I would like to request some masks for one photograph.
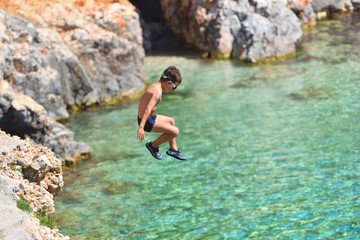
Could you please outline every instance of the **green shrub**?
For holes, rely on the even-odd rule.
[[[52,229],[54,229],[56,227],[54,222],[50,217],[46,217],[46,213],[48,212],[48,208],[47,206],[43,206],[43,208],[39,211],[38,212],[36,216],[40,221],[40,225],[43,225],[48,227]]]
[[[48,211],[48,207],[46,206],[45,206],[34,216],[40,220],[40,225],[46,226],[52,229],[53,229],[56,227],[54,222],[53,221],[50,217],[46,217],[46,212]],[[22,210],[30,213],[33,211],[30,205],[27,201],[20,197],[17,201],[17,207]]]
[[[43,215],[36,215],[36,219],[37,217],[40,221],[40,225],[43,225],[48,227],[52,229],[54,229],[56,227],[55,224],[51,218],[46,217]]]
[[[10,165],[10,169],[13,171],[23,172],[22,171],[21,169],[17,169],[15,165]]]
[[[20,197],[17,201],[17,207],[22,210],[25,211],[29,212],[30,213],[32,212],[32,208],[31,208],[29,203],[27,201]]]

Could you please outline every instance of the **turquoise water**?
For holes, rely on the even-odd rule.
[[[136,140],[137,125],[136,120],[138,100],[121,105],[72,114],[67,126],[75,132],[77,140],[84,141],[94,149],[94,156],[65,171],[65,187],[56,200],[57,224],[61,232],[75,239],[360,239],[360,78],[360,27],[359,14],[320,22],[318,26],[304,33],[303,42],[299,45],[296,57],[281,62],[250,66],[234,61],[200,59],[195,56],[183,54],[147,57],[144,68],[149,83],[156,81],[164,68],[174,64],[182,71],[183,83],[174,93],[166,94],[158,107],[157,113],[174,117],[180,130],[177,142],[188,161],[184,162],[175,160],[165,155],[166,145],[159,147],[165,158],[160,161],[153,159],[144,146],[146,141],[155,139],[159,134],[151,133],[145,134],[145,141],[141,143]]]

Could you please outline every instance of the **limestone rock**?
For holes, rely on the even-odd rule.
[[[49,0],[39,2],[34,0],[16,0],[9,2],[5,2],[1,5],[6,12],[0,9],[0,74],[0,79],[6,80],[14,90],[29,96],[42,105],[47,110],[50,117],[56,119],[69,117],[66,108],[77,107],[84,107],[133,94],[141,90],[144,86],[142,81],[143,77],[142,68],[144,57],[144,50],[142,46],[142,35],[138,16],[134,8],[127,0],[117,1],[105,1],[95,0],[54,2]]]
[[[85,144],[74,141],[73,133],[61,124],[56,122],[47,115],[47,111],[39,104],[35,102],[32,98],[22,94],[7,91],[0,81],[0,128],[10,134],[19,136],[24,139],[27,138],[31,139],[34,143],[46,146],[50,149],[54,151],[55,155],[64,162],[69,164],[73,162],[77,159],[91,155],[92,149]],[[29,166],[30,175],[41,170],[45,166],[45,175],[48,168],[46,160],[39,155],[39,159],[33,163],[33,166]],[[3,146],[1,146],[0,151],[7,151]]]
[[[352,0],[351,2],[353,6],[354,10],[359,11],[360,11],[360,0]]]
[[[290,9],[297,15],[301,22],[301,24],[307,24],[311,25],[315,23],[315,14],[311,4],[312,2],[312,0],[288,0],[287,5],[289,9]]]
[[[73,133],[55,120],[68,117],[67,108],[83,107],[112,100],[131,95],[144,88],[142,66],[144,58],[144,51],[142,47],[142,36],[138,16],[133,6],[126,0],[120,2],[103,0],[71,1],[56,2],[49,0],[40,2],[33,0],[15,0],[10,2],[4,1],[0,5],[0,128],[9,133],[25,138],[29,138],[35,143],[49,147],[63,161],[70,164],[77,159],[86,157],[91,154],[91,148],[84,144],[75,142],[73,138]]]
[[[351,1],[349,0],[312,0],[312,6],[315,12],[318,12],[326,10],[330,12],[336,12],[341,11],[344,9],[349,9],[353,7]]]
[[[251,62],[255,62],[274,57],[281,57],[295,52],[295,45],[300,38],[302,34],[300,22],[294,13],[287,8],[287,1],[233,1],[229,0],[217,1],[179,1],[163,0],[161,2],[165,17],[173,31],[179,36],[183,37],[186,41],[202,51],[219,58],[228,58],[230,57]]]
[[[203,56],[210,56],[220,58],[235,58],[251,62],[256,62],[269,58],[285,56],[289,54],[294,53],[296,44],[302,36],[301,24],[315,24],[315,20],[321,16],[327,16],[327,13],[342,11],[359,10],[359,0],[281,0],[277,1],[269,0],[246,0],[242,1],[230,0],[206,0],[202,1],[188,0],[161,0],[162,9],[169,25],[176,35],[182,38],[191,46],[201,51]]]
[[[53,153],[47,148],[34,145],[28,140],[22,140],[17,137],[12,137],[0,131],[0,167],[0,238],[9,240],[18,239],[69,239],[69,237],[61,235],[56,228],[52,230],[45,226],[40,226],[39,220],[33,216],[41,211],[46,216],[55,212],[54,203],[54,198],[59,192],[63,186],[62,172],[60,160],[54,157]],[[31,213],[20,210],[17,206],[17,201],[20,197],[29,203],[32,210]]]
[[[17,182],[4,176],[0,175],[0,219],[2,219],[0,222],[0,238],[9,240],[18,239],[27,239],[31,240],[31,237],[23,226],[25,222],[29,215],[28,213],[22,211],[16,207],[16,200],[17,198],[14,189]]]

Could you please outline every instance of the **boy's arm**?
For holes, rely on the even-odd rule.
[[[139,125],[137,136],[137,137],[141,142],[144,138],[144,127],[147,120],[150,115],[152,110],[157,102],[158,98],[157,100],[156,94],[152,93],[149,97],[149,100],[147,105],[142,116],[139,116],[140,119],[141,117],[141,121]]]

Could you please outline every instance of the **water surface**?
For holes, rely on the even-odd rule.
[[[250,66],[234,61],[209,60],[190,55],[147,56],[144,68],[149,84],[157,81],[163,69],[169,65],[176,65],[182,71],[183,83],[174,93],[166,94],[158,107],[157,113],[174,117],[180,130],[177,142],[188,161],[182,162],[165,155],[166,145],[159,147],[165,158],[161,161],[153,159],[144,146],[146,141],[155,139],[159,134],[151,133],[145,134],[145,142],[139,143],[136,138],[137,127],[136,118],[138,100],[129,102],[122,105],[73,114],[66,125],[75,132],[77,140],[86,142],[93,148],[95,156],[65,171],[65,187],[56,200],[57,224],[61,232],[75,239],[360,239],[360,116],[359,112],[360,106],[360,26],[359,15],[341,17],[319,23],[317,27],[304,32],[303,40],[299,46],[296,57],[281,62]]]

